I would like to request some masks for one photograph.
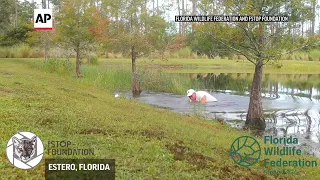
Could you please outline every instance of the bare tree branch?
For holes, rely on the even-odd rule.
[[[227,47],[232,50],[239,53],[240,54],[246,57],[251,63],[256,64],[256,62],[254,62],[253,58],[249,55],[240,50],[233,47],[220,40],[214,36],[210,33],[209,33],[215,40],[219,41],[219,42]]]
[[[246,28],[241,26],[242,25],[236,25],[239,27],[244,31],[246,35],[249,39],[254,48],[250,48],[259,54],[259,52],[260,54],[259,49],[255,40],[255,39],[252,38],[254,37],[251,37],[247,29]],[[253,35],[252,32],[251,34]]]

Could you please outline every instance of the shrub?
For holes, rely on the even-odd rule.
[[[11,49],[9,48],[5,48],[1,51],[3,51],[3,57],[6,58],[11,58],[13,56],[11,52]],[[2,53],[1,52],[1,54],[2,54]]]
[[[6,48],[1,48],[0,51],[0,58],[6,58],[10,57],[10,50],[9,50]]]
[[[188,47],[181,49],[178,51],[179,57],[185,58],[189,58],[191,54],[191,49]]]
[[[20,50],[21,56],[23,58],[29,58],[31,54],[31,50],[29,46],[27,45],[21,45],[21,46],[17,48]]]
[[[173,53],[172,53],[170,57],[173,58],[179,58],[179,53],[175,52]]]
[[[98,65],[98,57],[94,56],[92,57],[90,57],[90,65]]]
[[[49,72],[51,73],[66,74],[70,74],[72,73],[74,69],[71,63],[66,61],[61,60],[54,58],[49,58],[47,62],[44,65],[44,69]]]
[[[43,58],[44,57],[44,53],[41,49],[37,48],[33,48],[31,52],[31,53],[30,57],[33,58]]]

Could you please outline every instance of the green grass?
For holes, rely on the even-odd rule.
[[[44,161],[31,170],[19,170],[11,165],[6,156],[6,147],[8,139],[18,131],[31,131],[38,135],[47,149],[47,142],[54,140],[68,140],[82,148],[95,148],[95,155],[82,158],[116,158],[116,179],[262,179],[320,179],[320,168],[296,168],[298,174],[292,176],[288,175],[272,176],[263,174],[265,169],[261,162],[249,168],[241,167],[233,163],[229,155],[229,149],[234,139],[240,136],[249,134],[221,124],[216,121],[209,121],[196,117],[189,117],[166,110],[154,108],[148,105],[125,99],[117,99],[110,93],[94,86],[84,83],[69,75],[60,75],[35,68],[31,68],[29,62],[18,60],[0,59],[0,145],[0,167],[1,179],[44,179]],[[283,159],[297,159],[297,157],[282,156]],[[44,158],[53,158],[45,153]],[[72,156],[68,158],[81,158],[77,156]],[[310,157],[302,156],[306,159],[311,159]]]
[[[140,78],[142,82],[142,88],[144,89],[153,91],[158,92],[165,92],[179,94],[184,94],[186,93],[186,89],[190,89],[190,87],[195,87],[199,88],[203,86],[200,82],[195,79],[191,79],[187,77],[184,77],[180,75],[176,74],[170,74],[166,73],[161,70],[147,70],[141,72]]]
[[[44,57],[44,54],[42,49],[40,48],[30,47],[29,45],[25,44],[18,44],[20,45],[15,45],[11,47],[0,47],[0,58],[37,58]]]
[[[232,73],[254,73],[254,65],[246,60],[238,60],[216,59],[175,59],[161,60],[157,59],[153,60],[147,59],[137,59],[137,66],[143,69],[160,69],[164,72],[173,73]],[[291,60],[283,60],[278,64],[282,65],[281,68],[275,66],[270,64],[265,66],[263,73],[268,74],[319,74],[320,61],[313,61]],[[99,58],[99,66],[103,66],[109,68],[113,68],[118,67],[130,69],[131,67],[131,59],[113,59]]]
[[[254,65],[248,61],[244,60],[237,60],[215,59],[180,59],[158,60],[138,59],[137,62],[138,66],[141,66],[151,68],[162,68],[164,71],[174,73],[243,73],[254,72]],[[319,74],[320,61],[310,61],[288,60],[283,60],[279,62],[283,66],[280,68],[278,68],[273,65],[266,65],[264,69],[264,73],[275,74]],[[125,66],[130,66],[131,60],[129,59],[100,59],[101,63]]]
[[[77,81],[83,82],[87,84],[92,84],[93,82],[95,86],[111,91],[130,90],[131,86],[131,71],[128,69],[120,69],[106,68],[95,66],[90,66],[86,65],[82,67],[82,72],[84,76],[85,77],[80,79]]]
[[[78,79],[78,81],[88,85],[93,85],[101,89],[107,90],[111,92],[118,91],[131,91],[131,69],[127,67],[123,68],[117,68],[105,66],[94,66],[86,64],[82,66],[81,70],[85,78]],[[157,92],[164,92],[180,94],[185,94],[186,90],[192,87],[201,87],[200,83],[194,79],[192,79],[175,74],[171,74],[165,73],[161,70],[156,70],[152,69],[150,70],[140,67],[138,70],[138,72],[142,90],[149,90]],[[31,66],[38,69],[42,69],[50,73],[57,73],[63,76],[71,76],[74,74],[75,70],[71,63],[67,63],[61,59],[49,59],[48,63],[41,63],[37,60],[31,60]],[[25,61],[25,59],[20,59],[21,61]]]

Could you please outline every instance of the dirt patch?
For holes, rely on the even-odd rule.
[[[14,82],[15,85],[21,85],[23,83],[18,82]]]
[[[9,95],[13,92],[9,89],[8,89],[0,87],[0,94],[3,95]]]
[[[5,76],[13,76],[13,73],[5,72],[0,72],[0,75]]]
[[[96,98],[97,98],[97,97],[91,94],[87,93],[82,93],[80,94],[87,97]]]
[[[261,173],[253,172],[252,172],[250,177],[247,179],[254,179],[267,180],[268,179],[266,175]],[[287,178],[285,179],[289,180],[291,179]]]
[[[42,119],[37,122],[39,124],[42,126],[50,127],[53,123],[55,121],[51,118],[44,118],[46,119]]]
[[[125,130],[123,134],[126,135],[135,135],[139,133],[137,131],[129,130]]]
[[[240,180],[250,180],[254,179],[264,180],[268,179],[266,175],[262,172],[253,171],[252,169],[248,168],[241,167],[237,165],[223,165],[225,166],[217,167],[224,173],[219,174],[219,179],[230,179],[225,177],[227,177],[231,175],[235,176]],[[251,172],[247,175],[239,173],[242,171],[249,171]]]
[[[205,156],[199,153],[193,152],[192,151],[189,147],[185,146],[181,140],[180,142],[172,144],[166,145],[167,149],[174,155],[174,159],[177,160],[181,161],[185,160],[189,163],[195,166],[196,166],[195,170],[197,169],[208,168],[212,168],[212,165],[209,164],[214,163],[217,161],[215,159],[211,157]]]
[[[154,130],[144,129],[146,130],[137,131],[129,130],[125,130],[123,134],[126,135],[141,135],[151,139],[155,139],[162,140],[164,137],[165,139],[165,133],[162,131],[158,130]]]
[[[71,92],[72,90],[65,88],[57,88],[65,92]]]
[[[243,167],[239,167],[238,165],[224,165],[220,166],[220,165],[215,158],[203,155],[203,154],[195,152],[192,151],[192,149],[184,145],[183,141],[180,141],[173,144],[167,144],[166,146],[172,155],[173,154],[175,160],[182,161],[187,161],[187,162],[195,167],[189,169],[189,170],[210,169],[215,169],[215,171],[219,171],[219,179],[230,179],[225,177],[230,177],[230,175],[237,176],[237,179],[244,179],[248,180],[255,179],[267,179],[267,176],[261,172],[256,172],[249,169],[251,172],[249,176],[245,175],[239,175],[239,172],[243,171]],[[247,169],[244,170],[247,171]],[[216,169],[218,168],[219,170]]]
[[[141,133],[141,135],[146,136],[144,137],[152,138],[160,140],[164,138],[165,136],[163,131],[146,130],[145,130],[144,129]]]
[[[80,134],[101,134],[106,135],[106,134],[105,130],[100,129],[96,128],[91,128],[93,129],[87,129],[80,132]]]

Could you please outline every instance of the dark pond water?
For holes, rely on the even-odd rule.
[[[267,127],[264,133],[266,135],[271,135],[280,137],[289,136],[298,137],[299,141],[299,147],[320,158],[320,75],[265,75],[263,85],[263,105],[265,117],[267,123]],[[249,102],[249,91],[252,79],[252,74],[182,74],[196,80],[199,87],[189,87],[198,90],[205,90],[217,98],[218,102],[211,102],[204,105],[196,103],[190,103],[188,99],[185,95],[177,95],[169,93],[158,93],[146,91],[142,92],[140,97],[134,98],[135,100],[153,105],[157,107],[169,109],[180,113],[203,116],[209,119],[214,119],[221,118],[231,125],[236,128],[241,128],[244,124]],[[132,99],[131,94],[121,94]]]

